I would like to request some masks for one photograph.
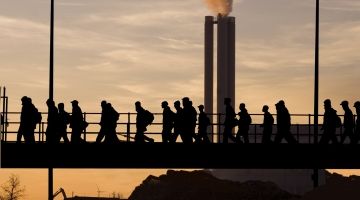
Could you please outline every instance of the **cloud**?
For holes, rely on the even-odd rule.
[[[75,98],[83,90],[82,98],[90,102],[106,97],[110,97],[124,104],[127,95],[130,99],[145,99],[158,107],[157,102],[164,98],[174,99],[186,95],[194,97],[195,101],[202,103],[203,83],[203,21],[208,12],[202,1],[167,1],[163,0],[140,4],[130,0],[116,1],[109,0],[105,2],[90,0],[78,2],[62,1],[57,9],[55,42],[56,46],[55,55],[57,84],[63,84],[59,88],[60,96],[66,98]],[[285,98],[291,98],[297,90],[307,90],[309,99],[312,94],[312,81],[314,50],[314,18],[313,1],[299,1],[276,0],[275,2],[263,1],[243,1],[240,7],[240,1],[234,1],[234,10],[232,14],[237,17],[237,41],[236,50],[237,82],[239,98],[248,99],[264,98],[265,91],[277,93],[273,98],[283,93]],[[9,47],[6,51],[2,50],[0,54],[11,59],[1,60],[2,71],[10,66],[35,69],[42,73],[34,75],[34,79],[42,78],[47,82],[48,50],[48,29],[47,18],[38,18],[25,12],[16,17],[13,13],[0,16],[0,39],[3,44]],[[358,18],[354,13],[336,12],[323,10],[321,29],[321,61],[323,82],[346,67],[347,79],[354,79],[358,57],[355,52],[359,42]],[[357,6],[357,1],[347,1],[343,3],[334,1],[327,1],[321,5],[339,8]],[[30,63],[36,63],[38,68],[26,67]],[[23,55],[22,59],[15,58],[15,55]],[[344,80],[344,76],[339,76],[338,81]],[[93,91],[100,91],[96,96]],[[129,109],[134,106],[129,102]],[[71,92],[65,89],[72,87]],[[30,43],[33,48],[29,51]],[[97,105],[96,101],[90,105]]]
[[[48,26],[44,24],[24,19],[13,18],[0,15],[0,38],[9,40],[10,39],[25,39],[30,40],[41,41],[42,39],[43,38],[49,34],[49,26]]]

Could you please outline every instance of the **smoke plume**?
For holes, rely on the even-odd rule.
[[[204,0],[205,2],[208,6],[211,11],[215,12],[215,14],[216,14],[220,13],[221,15],[226,16],[232,11],[232,6],[233,0]]]

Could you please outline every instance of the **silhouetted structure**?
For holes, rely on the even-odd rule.
[[[356,118],[355,133],[355,137],[357,141],[358,142],[360,138],[360,101],[358,101],[354,103],[354,106],[356,110],[357,120]]]
[[[58,120],[59,122],[58,110],[55,105],[55,103],[53,100],[49,99],[46,102],[48,109],[47,125],[46,132],[46,142],[49,143],[53,143],[57,142],[58,130]]]
[[[322,144],[328,144],[331,140],[333,144],[337,144],[338,142],[336,134],[336,129],[339,123],[338,120],[337,111],[332,108],[330,99],[326,99],[324,102],[324,109],[325,109],[323,125],[321,129],[323,130],[323,134],[321,138],[319,143]],[[341,126],[341,122],[340,120],[340,124]]]
[[[223,136],[223,143],[228,143],[228,138],[230,138],[233,142],[237,142],[235,137],[233,136],[232,132],[233,128],[237,125],[236,115],[234,110],[232,106],[231,105],[231,100],[230,98],[226,98],[224,99],[225,109],[225,116],[224,127],[225,125]]]
[[[57,125],[58,131],[57,130],[58,135],[57,142],[61,142],[60,141],[62,137],[64,141],[64,143],[69,143],[69,140],[67,136],[67,126],[70,122],[70,115],[69,113],[65,111],[64,107],[64,103],[59,103],[58,106],[58,112],[59,110],[58,119],[58,127]]]
[[[72,103],[72,113],[70,123],[70,128],[72,128],[71,141],[71,143],[79,143],[84,142],[81,137],[81,135],[82,131],[87,127],[86,123],[83,118],[83,114],[81,109],[78,104],[78,100],[74,100],[70,103]]]
[[[163,101],[161,105],[162,109],[163,107],[163,112],[162,129],[162,141],[163,143],[167,143],[172,141],[172,134],[171,136],[172,129],[174,125],[174,113],[170,108],[167,101]]]
[[[180,101],[176,101],[174,102],[174,106],[176,110],[176,112],[174,118],[174,133],[172,137],[172,142],[175,143],[179,135],[180,135],[182,141],[184,141],[183,123],[184,119],[183,118],[183,109],[182,109]]]
[[[263,144],[267,144],[272,142],[271,140],[272,132],[274,121],[274,119],[272,115],[268,110],[269,110],[269,107],[266,105],[264,105],[262,110],[264,113],[263,125],[262,123],[261,127],[263,127],[263,131],[262,142]]]
[[[196,137],[195,132],[197,117],[197,112],[195,108],[193,107],[192,103],[188,97],[185,97],[182,99],[183,103],[183,142],[186,143],[192,143],[194,138]]]
[[[287,108],[286,108],[285,104],[283,100],[281,100],[276,104],[277,116],[277,133],[274,140],[274,143],[278,144],[281,143],[282,139],[284,138],[289,144],[293,144],[297,143],[290,130],[291,124],[291,118]]]
[[[195,141],[198,143],[210,143],[209,137],[208,136],[207,129],[210,124],[210,120],[206,113],[204,111],[204,105],[200,105],[198,106],[199,110],[198,124],[198,133],[197,137]]]
[[[344,124],[343,122],[344,130],[343,134],[341,137],[340,143],[343,144],[347,136],[348,137],[349,137],[351,145],[356,143],[356,139],[354,136],[354,130],[353,132],[354,126],[354,117],[352,112],[349,107],[348,102],[349,101],[344,101],[339,105],[341,105],[345,112],[344,117]]]
[[[241,103],[239,107],[240,111],[238,114],[239,115],[238,126],[238,131],[236,137],[237,142],[242,143],[248,144],[249,142],[249,127],[252,122],[251,116],[249,115],[244,103]],[[241,138],[245,139],[243,140],[243,142]]]
[[[26,143],[35,143],[34,130],[35,129],[37,124],[41,121],[41,115],[38,111],[36,107],[32,104],[31,98],[25,96],[21,98],[22,104],[22,109],[20,119],[20,124],[17,136],[17,142],[20,143],[23,135],[25,142]]]
[[[144,134],[147,130],[147,126],[151,124],[154,118],[153,119],[153,114],[146,110],[141,106],[141,102],[137,101],[135,104],[135,108],[137,113],[136,120],[136,129],[135,142],[140,143],[144,143],[145,141],[154,142],[154,139],[148,137]]]

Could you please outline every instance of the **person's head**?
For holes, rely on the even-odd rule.
[[[141,103],[142,102],[138,101],[136,102],[135,103],[135,108],[137,112],[141,109]]]
[[[240,111],[241,110],[244,110],[245,108],[245,104],[243,103],[242,102],[239,106]]]
[[[281,107],[285,107],[285,102],[282,100],[280,100],[277,104]]]
[[[231,103],[231,98],[224,98],[224,104],[226,105],[230,105]]]
[[[262,109],[263,112],[267,112],[269,109],[270,108],[266,105],[264,105]]]
[[[327,109],[331,108],[331,103],[330,99],[326,99],[324,102],[324,108]]]
[[[101,107],[104,109],[106,107],[107,103],[104,99],[102,102],[101,100]]]
[[[190,106],[189,105],[190,99],[188,98],[190,97],[185,97],[182,99],[182,103],[184,107]]]
[[[168,107],[168,102],[167,101],[163,101],[161,104],[161,107],[164,108]]]
[[[348,101],[344,100],[345,101],[342,101],[340,105],[344,108],[343,109],[349,108],[348,103],[349,105]]]
[[[200,112],[203,112],[204,109],[204,105],[199,105],[198,107]]]
[[[174,102],[174,107],[177,109],[181,108],[181,105],[180,100],[179,102],[178,100]]]
[[[28,103],[28,99],[30,99],[26,96],[23,96],[21,99],[22,105],[24,105]]]
[[[59,103],[58,106],[59,111],[60,110],[64,110],[64,103]]]
[[[53,100],[49,99],[46,101],[47,106],[55,106],[55,104]]]
[[[354,107],[358,109],[360,109],[360,101],[356,101],[354,104]]]
[[[73,107],[78,106],[78,102],[79,103],[77,100],[73,100],[72,102],[71,100],[71,103]]]

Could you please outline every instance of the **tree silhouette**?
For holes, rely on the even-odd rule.
[[[20,200],[25,194],[25,187],[20,185],[20,179],[18,175],[12,174],[11,174],[7,182],[2,185],[1,188],[0,200]]]

